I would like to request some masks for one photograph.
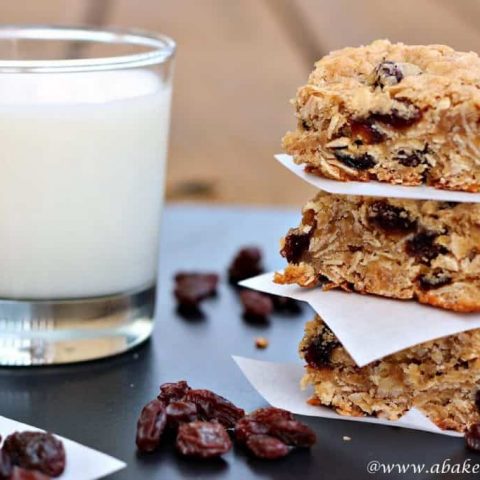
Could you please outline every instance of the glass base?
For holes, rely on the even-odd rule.
[[[0,366],[25,366],[63,364],[91,360],[122,353],[138,345],[149,337],[153,329],[155,298],[156,288],[152,287],[119,295],[99,297],[91,299],[51,301],[22,301],[0,300]]]

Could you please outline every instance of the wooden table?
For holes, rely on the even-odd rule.
[[[480,43],[480,2],[473,0],[389,0],[93,0],[51,0],[15,2],[0,0],[0,15],[3,23],[82,23],[142,28],[166,33],[176,39],[178,46],[167,193],[170,199],[261,204],[287,204],[300,206],[314,191],[292,179],[284,169],[273,162],[272,155],[280,150],[280,139],[287,130],[295,127],[295,121],[289,99],[295,95],[296,88],[305,82],[315,60],[330,50],[349,45],[357,45],[384,37],[408,43],[447,43],[458,49],[478,50]]]

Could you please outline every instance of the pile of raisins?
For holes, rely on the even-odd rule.
[[[152,452],[160,448],[162,441],[174,438],[176,448],[181,455],[203,459],[218,457],[229,451],[232,447],[231,435],[253,455],[260,458],[273,459],[285,456],[295,447],[309,447],[316,442],[314,431],[295,419],[290,412],[274,408],[260,409],[248,415],[241,409],[225,398],[209,390],[203,389],[192,389],[185,380],[161,385],[159,395],[144,407],[137,422],[136,446],[140,452]]]
[[[226,429],[233,428],[238,420],[244,416],[245,412],[226,399],[209,390],[201,389],[193,389],[184,381],[162,384],[157,398],[148,403],[142,410],[137,423],[136,445],[141,452],[152,452],[160,447],[162,439],[176,437],[175,443],[178,450],[182,455],[203,458],[208,458],[220,456],[231,449],[232,444]]]
[[[203,301],[216,295],[220,276],[216,273],[191,271],[189,272],[180,272],[175,275],[174,295],[177,301],[177,312],[185,318],[200,318],[205,317],[199,307]],[[301,312],[301,308],[298,302],[291,298],[276,296],[240,288],[238,288],[239,298],[243,308],[243,316],[247,321],[260,322],[265,322],[273,311],[292,314],[297,314]],[[236,287],[239,281],[264,273],[263,256],[261,249],[255,246],[243,246],[234,256],[227,270],[228,282]]]
[[[64,447],[62,442],[50,433],[34,431],[14,432],[6,438],[0,451],[0,480],[47,480],[53,477],[57,477],[61,475],[65,469],[66,457]]]
[[[271,407],[258,409],[240,419],[235,428],[235,437],[238,443],[245,446],[250,453],[259,458],[272,459],[280,458],[286,456],[290,451],[296,447],[301,448],[310,448],[316,441],[316,435],[308,426],[295,419],[291,412],[282,409]]]

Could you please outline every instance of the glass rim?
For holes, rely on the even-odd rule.
[[[88,41],[101,44],[119,44],[149,47],[149,51],[131,54],[123,54],[112,56],[101,56],[89,58],[73,58],[42,60],[9,60],[0,58],[0,73],[48,73],[85,72],[107,70],[114,70],[156,65],[168,62],[175,55],[176,45],[173,39],[165,35],[139,29],[135,29],[83,26],[36,24],[26,25],[16,24],[8,25],[0,25],[0,40],[55,40],[69,42],[77,42]]]

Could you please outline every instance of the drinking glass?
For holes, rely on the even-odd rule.
[[[152,332],[155,307],[159,231],[164,192],[164,178],[170,118],[170,105],[175,44],[166,36],[130,30],[43,26],[1,26],[0,31],[0,248],[0,365],[42,365],[90,360],[123,352],[147,339]]]

